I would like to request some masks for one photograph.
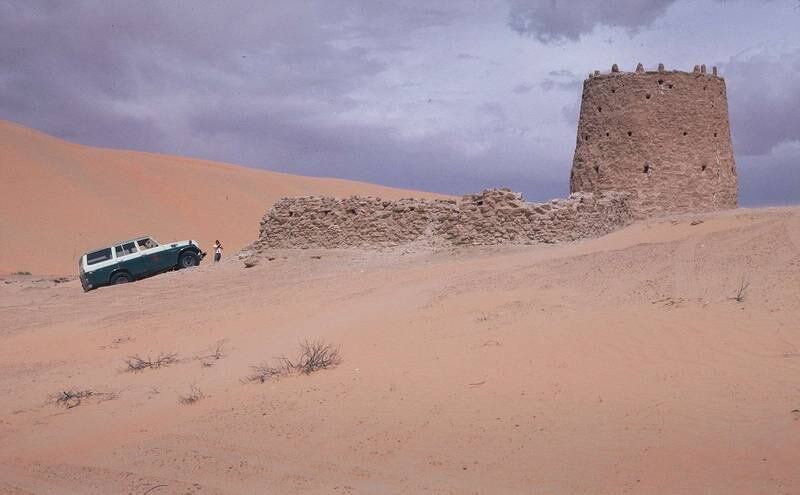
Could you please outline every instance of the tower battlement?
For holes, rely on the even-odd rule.
[[[705,65],[696,65],[691,72],[666,70],[661,63],[656,70],[648,70],[640,63],[633,72],[621,72],[615,63],[607,74],[595,70],[584,82],[575,153],[570,180],[571,192],[599,192],[616,191],[630,193],[633,213],[640,218],[662,214],[735,208],[738,202],[738,183],[729,127],[726,84],[714,66],[709,71]]]
[[[650,70],[646,69],[643,64],[638,63],[636,68],[633,72],[620,71],[618,64],[613,64],[609,72],[603,72],[599,70],[595,70],[589,74],[588,78],[591,79],[597,77],[618,77],[633,74],[662,74],[666,73],[681,74],[700,74],[712,77],[723,79],[719,74],[716,66],[712,66],[710,72],[705,64],[701,64],[695,65],[692,71],[670,70],[666,70],[663,63],[659,63],[656,69]]]

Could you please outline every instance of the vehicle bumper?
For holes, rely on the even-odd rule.
[[[79,278],[83,289],[85,292],[90,290],[94,288],[88,281],[85,275],[81,274]]]

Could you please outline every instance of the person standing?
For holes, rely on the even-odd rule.
[[[216,263],[220,261],[221,259],[223,248],[219,240],[216,240],[213,246],[214,252],[214,262]]]

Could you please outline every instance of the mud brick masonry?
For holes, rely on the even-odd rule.
[[[640,63],[633,73],[620,72],[615,64],[610,73],[595,72],[584,82],[575,153],[570,180],[570,192],[628,192],[632,210],[638,219],[672,213],[711,211],[738,207],[738,182],[731,140],[725,80],[717,75],[716,67],[709,73],[704,65],[696,66],[693,72],[667,71],[661,63],[655,71],[646,71]]]
[[[433,246],[556,243],[598,236],[614,231],[637,219],[674,213],[701,212],[737,207],[738,185],[729,127],[725,82],[714,67],[709,74],[704,66],[696,66],[692,72],[667,71],[660,63],[657,70],[646,71],[640,63],[633,73],[623,73],[614,65],[609,73],[594,72],[584,83],[576,146],[570,180],[571,197],[543,203],[526,203],[520,194],[506,189],[494,189],[464,196],[461,200],[433,200],[409,199],[386,201],[372,197],[353,197],[345,199],[318,197],[283,198],[263,218],[256,248],[375,248],[417,243]]]
[[[631,221],[631,213],[623,195],[611,193],[598,196],[582,193],[544,203],[526,203],[519,194],[506,189],[494,189],[478,194],[464,196],[460,201],[409,199],[386,201],[372,197],[354,197],[343,199],[316,197],[286,198],[275,203],[271,211],[262,220],[258,248],[319,248],[386,247],[415,242],[432,246],[552,243],[602,235],[622,227]]]

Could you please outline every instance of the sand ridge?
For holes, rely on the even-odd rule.
[[[0,217],[0,274],[27,271],[39,274],[72,275],[77,274],[77,259],[86,250],[140,235],[151,235],[162,242],[196,239],[207,251],[216,238],[221,241],[230,255],[257,237],[259,220],[275,201],[285,196],[318,195],[345,197],[352,195],[377,195],[389,199],[408,197],[436,198],[445,196],[336,179],[297,176],[202,160],[148,153],[94,148],[73,144],[0,119],[0,208],[4,213]]]

